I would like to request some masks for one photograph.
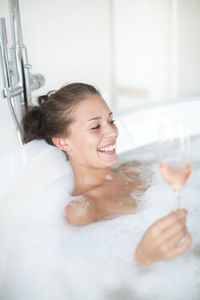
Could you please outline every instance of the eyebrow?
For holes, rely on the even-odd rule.
[[[88,122],[95,120],[101,119],[101,116],[97,116],[97,117],[92,118],[87,121]],[[111,112],[107,115],[110,116],[114,113]]]

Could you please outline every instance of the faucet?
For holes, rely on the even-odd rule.
[[[25,112],[27,111],[28,106],[31,102],[31,91],[38,89],[44,85],[45,81],[43,75],[39,74],[32,74],[30,70],[32,66],[28,63],[27,50],[23,43],[20,17],[19,6],[19,0],[9,0],[9,9],[11,25],[11,29],[12,45],[10,50],[11,52],[11,60],[9,61],[7,46],[7,36],[6,31],[5,18],[0,18],[0,53],[2,70],[2,74],[4,87],[2,91],[3,98],[7,98],[8,105],[13,119],[20,145],[23,145],[23,142],[21,126],[21,121]]]

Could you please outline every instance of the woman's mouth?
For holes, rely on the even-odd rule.
[[[115,152],[116,146],[115,142],[114,144],[108,145],[102,147],[97,149],[98,151],[103,153],[110,154],[114,154]]]

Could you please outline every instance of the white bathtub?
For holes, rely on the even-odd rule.
[[[186,125],[187,131],[189,135],[195,135],[200,133],[200,97],[193,97],[181,101],[177,101],[165,103],[156,104],[135,108],[128,108],[121,111],[117,113],[117,118],[115,119],[120,119],[120,122],[125,124],[129,132],[128,133],[120,123],[118,126],[120,131],[118,151],[121,153],[130,149],[133,147],[138,147],[154,142],[158,140],[159,129],[159,125],[161,121],[165,120],[176,119],[183,120]]]
[[[18,224],[21,219],[32,211],[36,200],[46,187],[60,178],[72,173],[69,163],[66,163],[64,154],[53,146],[49,146],[43,141],[34,141],[22,147],[18,147],[14,152],[10,153],[0,161],[0,168],[1,172],[0,177],[1,186],[0,191],[0,238],[1,242],[0,255],[0,287],[3,283],[7,265],[7,258],[13,246],[13,241],[18,230]],[[119,155],[129,150],[133,147],[139,147],[156,141],[158,137],[159,122],[165,118],[179,118],[185,120],[189,134],[194,135],[200,134],[200,98],[194,97],[186,100],[164,104],[157,104],[140,108],[126,109],[116,113],[116,118],[119,131],[118,145],[117,147]],[[130,131],[129,133],[123,127],[124,122]],[[73,178],[71,178],[71,187],[73,183]],[[131,135],[131,143],[130,140],[130,133]]]

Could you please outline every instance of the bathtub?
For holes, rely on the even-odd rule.
[[[22,147],[18,147],[12,152],[7,154],[0,162],[1,177],[0,180],[1,184],[0,193],[0,238],[1,242],[0,263],[0,287],[4,285],[8,266],[9,258],[15,244],[15,239],[22,226],[21,220],[25,217],[26,223],[34,208],[35,204],[41,196],[45,189],[63,178],[68,178],[68,186],[62,185],[61,189],[65,190],[69,192],[73,185],[73,181],[72,170],[63,153],[55,147],[48,145],[43,141],[33,141]],[[200,113],[200,98],[195,97],[179,101],[157,104],[142,107],[130,108],[116,112],[115,116],[119,132],[117,148],[118,154],[120,155],[134,148],[136,149],[157,141],[158,137],[159,123],[165,119],[178,118],[185,121],[189,135],[200,135],[200,123],[199,119]],[[43,224],[46,216],[41,214],[38,218],[38,224]],[[19,300],[24,300],[20,294]],[[13,299],[8,297],[1,300]],[[57,213],[54,210],[51,214]],[[91,298],[88,295],[87,300]],[[18,226],[19,222],[21,227]]]
[[[130,108],[124,109],[117,113],[117,118],[115,119],[120,119],[120,123],[118,125],[120,132],[119,139],[118,152],[121,153],[130,149],[140,147],[147,144],[155,142],[158,140],[159,130],[159,124],[163,121],[169,122],[173,119],[178,119],[182,121],[186,124],[187,131],[189,135],[195,135],[200,133],[200,124],[199,120],[200,106],[200,97],[190,97],[192,98],[185,99],[181,101],[176,101],[165,103],[147,105],[142,107]],[[125,130],[123,124],[127,125]]]

